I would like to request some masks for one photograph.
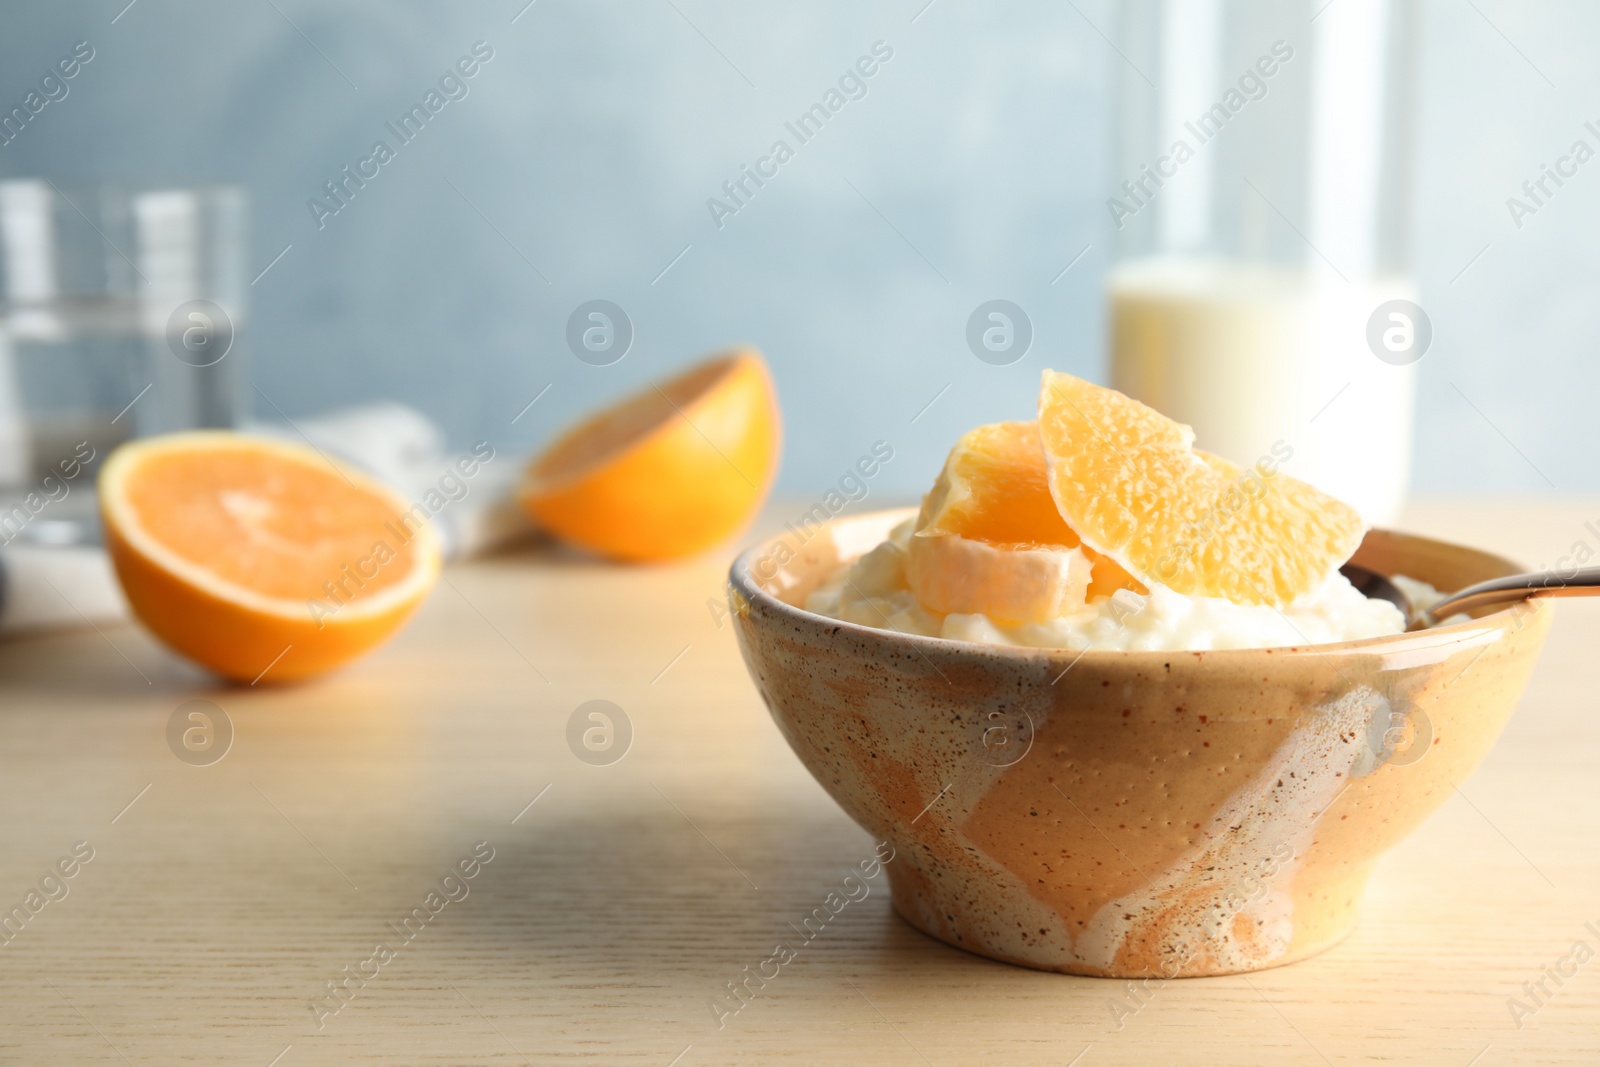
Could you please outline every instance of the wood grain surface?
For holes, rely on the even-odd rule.
[[[222,687],[175,659],[132,625],[0,644],[0,914],[23,908],[0,946],[0,1064],[323,1064],[1074,1064],[1592,1064],[1600,1060],[1600,961],[1572,956],[1577,941],[1600,953],[1600,655],[1600,605],[1567,600],[1521,708],[1489,760],[1433,818],[1379,864],[1357,934],[1321,958],[1258,974],[1147,986],[1031,972],[962,953],[916,933],[890,911],[883,875],[803,944],[794,929],[873,848],[792,757],[747,679],[728,624],[716,614],[728,552],[658,570],[602,566],[542,547],[453,567],[419,615],[391,644],[336,676],[300,687]],[[1403,526],[1550,565],[1581,541],[1600,551],[1600,500],[1479,499],[1418,504]],[[631,746],[615,763],[587,764],[568,746],[568,722],[581,703],[613,701],[631,723]],[[234,735],[222,759],[169,744],[169,722],[193,699],[220,707]],[[801,947],[737,1012],[726,985],[761,972],[783,939]],[[791,500],[768,508],[768,526],[806,507]]]

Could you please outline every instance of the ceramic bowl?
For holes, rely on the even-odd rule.
[[[1217,975],[1280,965],[1323,951],[1351,932],[1368,875],[1378,857],[1445,801],[1492,747],[1525,686],[1550,622],[1550,605],[1538,600],[1437,629],[1330,645],[1196,652],[1033,650],[930,638],[855,625],[804,611],[805,596],[838,567],[878,543],[910,510],[896,510],[837,520],[810,533],[798,527],[741,555],[730,570],[730,594],[742,655],[774,720],[806,768],[857,823],[896,849],[888,867],[895,910],[934,938],[989,957],[1045,970],[1118,977]],[[1522,569],[1484,552],[1377,529],[1368,534],[1354,560],[1383,573],[1405,573],[1446,590]]]

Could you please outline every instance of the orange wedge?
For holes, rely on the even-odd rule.
[[[1001,622],[1038,622],[1068,614],[1121,588],[1144,589],[1113,561],[1086,547],[1058,511],[1050,492],[1045,459],[1035,422],[1004,422],[977,427],[958,440],[933,488],[925,497],[907,553],[907,580],[923,607],[941,613],[981,613]]]
[[[246,682],[285,681],[317,675],[345,663],[388,637],[422,601],[437,579],[441,559],[423,505],[413,506],[358,471],[335,467],[313,450],[280,441],[224,432],[192,432],[145,439],[119,447],[107,460],[98,483],[108,551],[134,614],[171,648],[225,677]]]
[[[764,499],[776,471],[780,447],[780,420],[775,391],[764,361],[755,350],[743,349],[713,358],[598,413],[565,432],[530,464],[518,493],[522,505],[536,523],[562,539],[596,553],[620,560],[655,562],[690,556],[721,542],[745,525]]]
[[[1193,430],[1116,391],[1047,369],[1040,394],[1038,424],[1049,469],[1049,486],[1062,517],[1089,544],[1146,582],[1155,581],[1187,595],[1225,598],[1236,603],[1284,605],[1320,584],[1357,549],[1366,528],[1355,509],[1277,470],[1275,461],[1263,461],[1244,473],[1229,461],[1192,449]]]

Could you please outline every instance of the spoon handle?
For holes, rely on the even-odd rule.
[[[1429,620],[1437,620],[1460,611],[1492,604],[1510,602],[1532,597],[1600,596],[1600,567],[1579,568],[1572,577],[1560,577],[1547,573],[1536,574],[1530,573],[1510,575],[1471,585],[1439,601],[1425,613]]]

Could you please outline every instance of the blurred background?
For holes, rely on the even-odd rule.
[[[1158,50],[1141,56],[1129,10],[1104,1],[970,3],[955,0],[761,7],[714,0],[384,2],[97,0],[69,5],[8,3],[0,43],[0,111],[18,107],[84,41],[94,56],[0,146],[0,179],[51,177],[66,197],[108,181],[130,190],[235,185],[246,193],[239,268],[216,284],[244,294],[236,388],[243,415],[270,421],[391,397],[435,419],[453,447],[485,439],[510,455],[529,451],[584,411],[732,342],[757,344],[771,361],[788,426],[779,493],[816,493],[880,438],[896,450],[872,492],[906,499],[926,488],[954,437],[977,422],[1030,416],[1039,370],[1049,366],[1109,383],[1107,276],[1128,247],[1107,205],[1143,149],[1129,143],[1141,80],[1153,91],[1177,78]],[[1389,55],[1384,95],[1409,78],[1412,113],[1383,127],[1387,150],[1410,160],[1385,209],[1433,336],[1415,371],[1416,448],[1388,453],[1418,491],[1596,489],[1600,476],[1578,445],[1600,369],[1590,350],[1600,322],[1593,286],[1600,166],[1582,167],[1520,218],[1507,205],[1581,139],[1600,147],[1588,129],[1600,8],[1575,2],[1520,5],[1501,0],[1400,0],[1415,39]],[[1279,37],[1299,43],[1338,29],[1362,0],[1275,5],[1288,28],[1221,27],[1241,58],[1222,57],[1219,87]],[[565,338],[574,309],[599,298],[621,307],[635,334],[625,358],[601,367],[575,357]],[[1003,365],[976,357],[967,333],[975,308],[997,298],[1022,308],[1034,334],[1025,355]],[[803,144],[785,130],[882,41],[865,87]],[[465,56],[482,62],[408,143],[388,131]],[[1284,241],[1318,240],[1305,208],[1263,186]],[[397,150],[340,204],[324,188],[370,155],[380,137]],[[724,190],[783,139],[796,149],[772,177],[734,198]],[[1329,402],[1351,408],[1340,434],[1393,418],[1352,391]],[[1217,156],[1210,181],[1238,185],[1228,157]],[[1309,424],[1320,403],[1307,398],[1293,420]]]

